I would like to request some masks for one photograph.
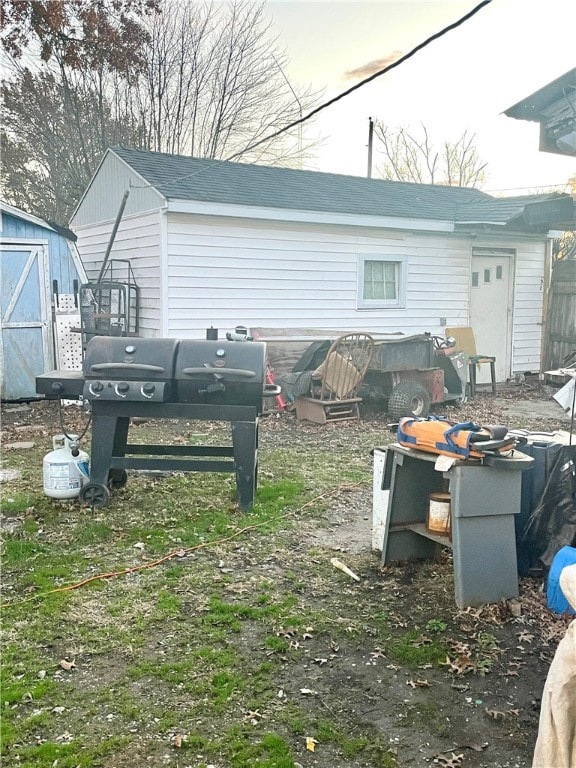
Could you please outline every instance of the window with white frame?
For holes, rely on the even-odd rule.
[[[358,308],[363,309],[390,307],[401,308],[405,306],[406,263],[405,257],[359,256],[358,283]]]

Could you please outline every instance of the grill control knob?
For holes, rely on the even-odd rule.
[[[120,395],[121,395],[125,396],[129,389],[130,388],[128,383],[126,382],[119,382],[116,387],[116,392]]]
[[[91,382],[89,389],[92,394],[97,394],[101,393],[104,388],[104,386],[101,381],[97,381],[92,383]]]
[[[63,387],[62,383],[58,382],[54,382],[51,386],[51,391],[54,393],[59,393],[63,392],[64,387]]]
[[[218,348],[215,353],[216,356],[220,358],[222,358],[226,356],[226,350],[223,348]]]
[[[155,385],[151,383],[145,383],[142,387],[142,393],[144,396],[151,397],[154,393],[156,389]]]

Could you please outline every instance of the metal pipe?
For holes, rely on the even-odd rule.
[[[368,159],[367,174],[367,178],[372,178],[372,161],[373,139],[374,124],[371,117],[369,117],[369,126],[368,149]]]
[[[115,238],[125,207],[130,191],[126,190],[122,199],[107,248],[104,257],[101,269],[96,282],[100,283],[104,274],[110,255]]]

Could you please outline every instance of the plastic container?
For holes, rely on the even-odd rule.
[[[434,492],[429,495],[429,501],[428,512],[426,522],[426,530],[430,533],[442,536],[450,537],[451,533],[451,514],[450,493],[446,492]]]
[[[559,582],[560,575],[564,567],[571,565],[576,564],[576,548],[568,546],[564,546],[555,555],[548,574],[547,585],[547,604],[549,609],[557,614],[576,614],[562,591]]]
[[[74,435],[66,436],[62,434],[53,437],[53,450],[44,456],[43,463],[43,484],[44,492],[47,496],[58,499],[69,499],[78,497],[82,486],[89,482],[89,457],[87,453],[78,449],[78,436]],[[78,455],[72,453],[77,451]]]

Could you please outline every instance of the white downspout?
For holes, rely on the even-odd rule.
[[[163,207],[159,209],[160,241],[160,263],[159,267],[160,275],[160,326],[159,330],[161,338],[168,336],[170,318],[169,303],[169,290],[168,237],[168,207],[167,202]]]
[[[540,363],[540,378],[543,378],[544,369],[547,365],[546,353],[548,340],[547,321],[549,302],[549,294],[551,286],[553,246],[553,238],[549,233],[545,242],[543,290],[541,334]]]

